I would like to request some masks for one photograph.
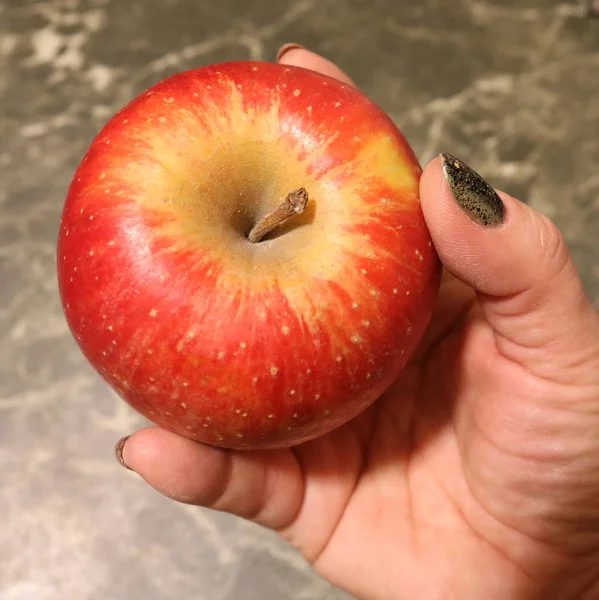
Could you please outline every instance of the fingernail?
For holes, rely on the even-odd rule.
[[[492,187],[477,173],[462,161],[447,153],[442,153],[443,171],[450,190],[458,205],[474,222],[486,226],[498,226],[503,223],[505,215],[505,206],[501,199]]]
[[[126,443],[130,436],[126,436],[121,439],[116,443],[115,448],[115,455],[118,462],[124,467],[129,470],[132,470],[126,463],[123,457],[123,451]]]
[[[284,55],[291,50],[296,49],[305,49],[302,45],[295,43],[287,43],[280,47],[280,48],[277,53],[276,58],[276,62],[280,62],[280,61],[283,56]]]

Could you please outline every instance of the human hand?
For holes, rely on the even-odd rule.
[[[395,383],[372,407],[348,424],[326,436],[288,450],[233,452],[198,444],[155,427],[143,429],[117,445],[120,459],[158,491],[176,500],[229,512],[273,529],[301,551],[323,577],[362,599],[569,599],[599,598],[599,317],[587,299],[563,239],[550,220],[505,194],[498,196],[460,162],[449,157],[432,161],[421,180],[421,204],[435,244],[446,270],[435,316],[417,354]],[[307,67],[351,83],[333,64],[303,49],[290,48],[280,62]]]

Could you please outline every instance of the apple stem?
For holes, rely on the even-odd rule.
[[[258,243],[269,233],[277,227],[285,222],[295,215],[303,213],[307,205],[309,198],[306,189],[302,187],[290,192],[279,207],[258,221],[248,234],[248,240],[252,243]]]

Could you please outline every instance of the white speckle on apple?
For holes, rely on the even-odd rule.
[[[155,318],[157,315],[157,310],[153,308],[152,308],[149,313],[149,316],[153,318]]]
[[[212,269],[209,269],[206,274],[208,275],[206,276],[211,276],[213,272]]]
[[[249,416],[248,415],[248,414],[249,413],[245,412],[240,416],[245,417]]]
[[[76,265],[73,269],[73,272],[77,272],[78,271],[78,267]]]
[[[330,409],[326,409],[323,413],[324,416],[326,416],[330,415],[331,412]]]
[[[406,329],[406,334],[407,336],[411,336],[413,332],[412,326],[410,325],[408,325]]]
[[[218,360],[222,360],[225,356],[226,355],[225,351],[220,351],[217,356]]]
[[[306,374],[311,374],[311,372],[312,372],[310,368],[309,367],[306,371]]]
[[[322,394],[319,393],[315,394],[314,399],[314,400],[318,401],[320,399],[321,395]]]
[[[100,179],[104,179],[106,176],[105,172],[102,172],[99,177]]]
[[[357,344],[358,344],[362,341],[361,337],[357,334],[353,335],[352,335],[350,339],[351,339],[352,343]]]
[[[183,350],[184,346],[183,342],[181,341],[179,341],[176,347],[176,349],[179,353],[180,352]]]
[[[297,89],[295,89],[293,93],[294,97],[299,97],[301,93],[301,90]]]
[[[189,386],[189,382],[185,381],[183,382],[182,383],[183,387],[187,387]]]
[[[270,419],[274,418],[274,414],[269,414],[268,417]]]
[[[193,330],[189,330],[191,331],[188,331],[187,336],[188,337],[191,339],[192,338],[195,336],[195,332]]]
[[[96,281],[99,280],[99,276],[95,276],[94,278]]]
[[[209,417],[206,417],[206,421],[211,421],[211,417],[207,416]]]
[[[187,425],[186,428],[187,430],[191,430],[192,428],[192,426],[191,425]]]
[[[398,294],[398,289],[396,288],[393,289],[393,294],[396,295]]]
[[[370,322],[367,320],[362,320],[361,322],[364,327],[368,328],[370,326]]]
[[[288,326],[284,325],[281,327],[281,331],[285,336],[289,335],[290,331],[290,329]]]
[[[362,274],[366,275],[368,273],[367,269],[362,268],[361,271]]]
[[[243,88],[242,84],[237,84],[237,89],[242,90],[240,89],[244,89]]]
[[[341,356],[337,356],[335,360],[339,363],[343,361],[343,357]]]
[[[74,280],[72,276],[69,278],[70,283],[71,282],[73,282],[73,280]]]
[[[373,288],[374,289],[371,289],[369,293],[370,293],[371,296],[376,296],[380,295],[380,292],[377,290]]]
[[[307,109],[307,111],[310,115],[312,111],[312,106],[308,106]]]
[[[174,97],[170,97],[165,100],[168,103],[173,103],[175,101]]]
[[[153,353],[153,349],[149,348],[146,351],[148,355],[152,355]]]
[[[417,255],[420,260],[423,260],[423,257],[419,250],[415,250],[416,257]]]
[[[355,309],[359,308],[359,303],[355,302],[352,303],[352,308]]]
[[[252,382],[254,384],[256,384],[258,380],[258,377],[253,377]]]
[[[322,85],[326,87],[328,84],[329,83],[325,81],[321,83],[323,84]]]
[[[187,408],[187,404],[185,402],[181,402],[180,405],[183,409],[186,409]]]
[[[112,142],[110,141],[112,140],[108,139],[104,142],[108,145]]]
[[[276,366],[271,366],[270,370],[270,374],[273,376],[276,376],[279,370]]]
[[[105,328],[109,331],[112,331],[113,330],[113,326],[111,325],[109,325]]]
[[[242,349],[244,349],[248,346],[247,345],[246,343],[242,341],[242,342],[239,343],[239,347]]]
[[[241,410],[240,409],[236,409],[235,412],[236,414],[240,414],[241,412]]]
[[[370,379],[372,375],[371,376],[371,372],[367,372],[366,377],[366,379]]]
[[[102,354],[103,356],[107,356],[107,352],[106,351],[102,351]]]
[[[410,290],[407,290],[405,295],[408,296],[410,295]]]
[[[355,142],[359,143],[363,140],[358,136],[355,136],[353,139]]]
[[[204,423],[203,426],[205,428],[207,428],[209,426],[208,423]]]
[[[88,256],[94,256],[94,250],[90,250],[88,254],[90,255]]]
[[[107,244],[110,248],[111,247],[115,245],[115,244],[114,240],[109,241]]]
[[[388,199],[384,197],[380,199],[380,203],[383,204],[384,204],[388,203]]]
[[[335,102],[334,106],[336,107],[340,107],[342,103],[338,101],[336,102]]]
[[[111,191],[111,189],[110,188],[106,188],[104,191],[105,194],[109,194]]]
[[[79,212],[80,215],[82,215],[84,211],[82,207]]]
[[[81,180],[81,179],[79,176],[77,179],[77,182],[80,182]]]
[[[298,416],[299,416],[297,412],[296,412],[292,414],[293,418],[298,418]]]
[[[117,341],[113,339],[111,342],[112,344],[116,346],[117,345]]]
[[[154,383],[155,382],[155,378],[153,377],[149,377],[148,380],[150,383]]]
[[[295,395],[295,389],[291,389],[290,391],[289,389],[289,395]]]
[[[128,119],[124,119],[122,122],[123,124],[127,124],[128,123]]]
[[[253,66],[252,69],[253,72],[257,72],[258,71],[258,67],[257,66]]]
[[[165,123],[166,121],[166,117],[162,116],[158,118],[159,122],[161,123]]]

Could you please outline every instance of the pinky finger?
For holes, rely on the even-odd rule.
[[[302,473],[293,453],[289,450],[237,452],[216,448],[192,441],[156,427],[151,427],[139,431],[117,444],[117,456],[124,465],[138,474],[151,486],[165,496],[179,502],[201,506],[230,513],[253,521],[266,527],[277,530],[288,526],[294,519],[301,505],[304,485]]]

